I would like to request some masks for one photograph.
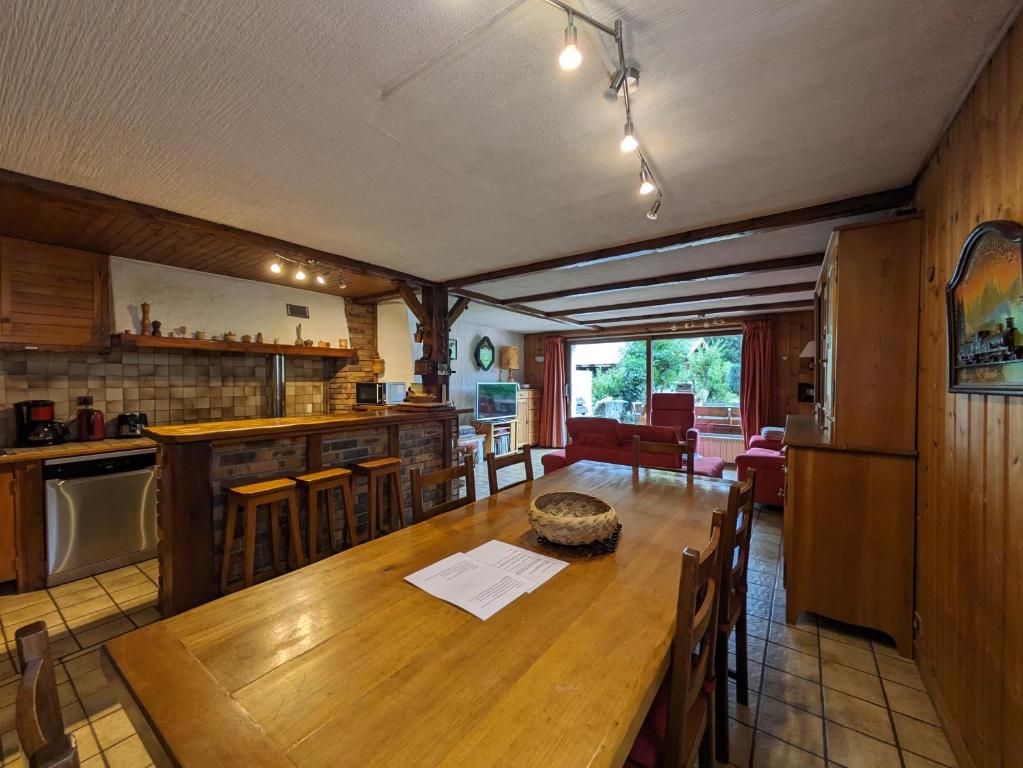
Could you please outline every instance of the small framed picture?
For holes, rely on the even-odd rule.
[[[453,361],[457,359],[457,339],[449,339],[449,360]]]

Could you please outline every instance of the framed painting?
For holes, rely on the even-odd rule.
[[[965,393],[1023,395],[1023,336],[1019,330],[1023,325],[1023,224],[1007,221],[990,221],[977,226],[966,239],[952,279],[946,287],[949,391]]]
[[[457,339],[449,339],[448,345],[449,347],[449,361],[455,361],[457,358]]]
[[[477,344],[474,351],[475,362],[480,369],[487,372],[493,365],[495,360],[495,348],[488,336],[484,336]]]

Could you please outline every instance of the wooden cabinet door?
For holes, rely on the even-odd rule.
[[[521,444],[528,444],[532,445],[532,437],[530,433],[529,406],[529,400],[528,391],[519,391],[517,398],[517,412],[516,416],[517,436],[518,443],[515,447]]]
[[[17,577],[16,560],[15,531],[15,494],[14,471],[13,466],[0,467],[0,582],[12,580]]]
[[[105,346],[109,343],[107,298],[108,256],[0,237],[0,342],[45,346]]]

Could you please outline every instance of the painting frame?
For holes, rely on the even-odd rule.
[[[1020,366],[1019,370],[1023,370],[1023,345],[1019,345],[1022,323],[1014,324],[1013,320],[1023,308],[1023,295],[1011,297],[1006,294],[1005,300],[1019,308],[1011,310],[1004,325],[998,323],[993,330],[988,328],[980,329],[967,324],[967,312],[959,299],[969,278],[977,279],[971,272],[975,259],[986,255],[979,247],[992,242],[1002,246],[1007,255],[1005,271],[1018,270],[1018,280],[1023,284],[1023,224],[1005,220],[995,220],[982,223],[973,229],[965,240],[953,275],[946,286],[948,391],[952,393],[1016,396],[1023,396],[1023,375],[1018,381],[1004,378],[987,382],[966,379],[969,369],[997,369],[1007,365]],[[983,359],[984,355],[992,354],[990,350],[976,347],[981,344],[996,348],[1003,357]],[[984,285],[985,298],[991,283],[989,279]],[[1004,359],[1005,354],[1012,354],[1012,358]],[[973,336],[976,341],[966,341]]]
[[[474,356],[477,367],[481,370],[485,371],[489,371],[494,364],[496,357],[496,351],[494,346],[488,336],[483,336],[476,345],[474,351]]]
[[[453,361],[457,360],[457,352],[458,346],[457,339],[448,339],[448,357],[449,361]]]

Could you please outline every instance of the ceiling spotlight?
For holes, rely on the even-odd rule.
[[[338,272],[338,285],[341,290],[343,290],[347,287],[345,279],[342,273]]]
[[[306,279],[306,273],[300,265],[294,274],[294,278],[297,280],[302,281]]]
[[[270,271],[275,274],[280,274],[283,270],[283,261],[279,254],[274,254],[274,260],[270,266]]]
[[[625,123],[624,136],[620,144],[620,148],[623,153],[634,152],[639,146],[638,142],[634,136],[634,127],[630,116]]]
[[[610,104],[616,103],[623,86],[626,81],[630,95],[636,92],[638,88],[639,76],[639,70],[635,67],[627,67],[624,71],[620,67],[611,79],[609,86],[603,93],[603,97],[606,102]]]
[[[325,276],[322,274],[317,274],[315,278],[316,282],[321,285],[325,285],[327,281]]]
[[[577,33],[577,29],[574,24],[573,12],[568,11],[568,25],[565,30],[565,46],[559,57],[559,65],[563,70],[570,71],[577,69],[580,65],[582,61],[582,55],[578,48]]]
[[[629,67],[626,71],[626,80],[628,89],[630,93],[634,93],[638,90],[639,76],[639,71],[634,67]]]
[[[662,201],[661,195],[659,195],[648,212],[646,217],[651,220],[657,220]]]
[[[641,184],[639,188],[639,193],[642,195],[647,195],[655,191],[656,189],[652,176],[646,166],[644,164],[641,168],[641,172],[640,176],[641,180]]]

